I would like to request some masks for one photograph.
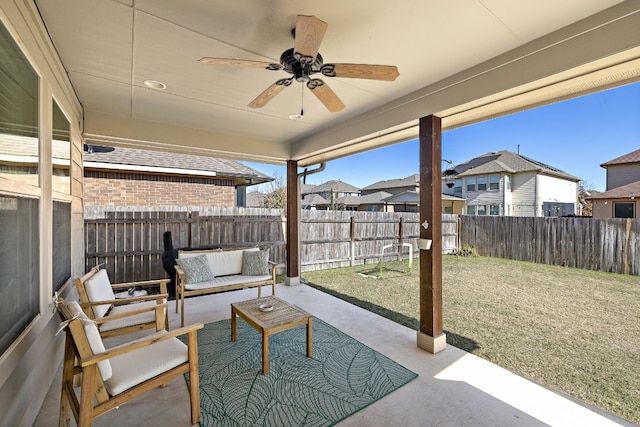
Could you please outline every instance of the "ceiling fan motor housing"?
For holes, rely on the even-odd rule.
[[[280,58],[280,62],[283,66],[283,70],[293,75],[295,80],[302,83],[308,81],[310,74],[319,72],[323,64],[322,56],[318,53],[312,62],[303,62],[295,58],[293,47],[283,52]]]

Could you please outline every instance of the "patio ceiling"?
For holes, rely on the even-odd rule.
[[[365,2],[281,0],[162,0],[35,0],[84,110],[83,135],[88,143],[122,146],[276,163],[296,160],[304,166],[417,137],[417,119],[432,114],[442,116],[444,130],[519,110],[639,80],[640,67],[640,2],[633,0],[538,0],[534,1],[492,0],[409,1],[369,0]],[[293,46],[291,32],[298,14],[317,16],[329,25],[319,50],[326,63],[337,62],[396,65],[401,75],[393,82],[322,77],[347,107],[332,114],[300,83],[295,82],[260,110],[246,105],[276,80],[289,76],[283,71],[202,65],[196,60],[208,56],[278,62],[281,52]],[[168,87],[161,92],[144,86],[145,79],[162,81]],[[295,122],[287,117],[298,112],[304,103],[304,118]]]

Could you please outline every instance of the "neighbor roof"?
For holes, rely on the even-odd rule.
[[[414,174],[408,176],[404,178],[385,180],[379,181],[372,184],[363,188],[363,190],[381,189],[390,188],[411,187],[415,187],[419,185],[420,175],[418,174]]]
[[[359,192],[360,189],[350,184],[344,182],[340,180],[331,180],[318,185],[313,188],[306,191],[309,192],[318,193],[331,191],[338,192]]]
[[[384,198],[391,196],[391,193],[383,191],[379,191],[377,192],[358,197],[354,196],[346,196],[355,198],[354,204],[379,204],[384,203]]]
[[[211,175],[213,172],[216,176],[233,177],[240,177],[254,180],[256,184],[264,182],[274,181],[271,177],[236,161],[232,160],[203,156],[159,152],[126,148],[116,148],[90,145],[85,147],[84,158],[85,167],[104,169],[117,169],[126,170],[130,169],[139,170],[145,170],[150,172],[162,170],[166,173],[174,172],[180,174],[200,174]]]
[[[384,201],[388,203],[412,203],[419,204],[420,200],[420,196],[419,192],[412,190],[408,190],[394,195],[389,195]],[[442,193],[442,200],[455,201],[465,201],[466,199]]]
[[[454,168],[457,173],[457,177],[473,176],[477,175],[493,173],[504,173],[533,172],[546,174],[573,181],[580,181],[580,179],[561,170],[530,158],[506,150],[502,150],[497,152],[490,152],[472,159],[464,163],[455,166]]]
[[[301,207],[322,205],[326,205],[330,203],[329,202],[321,196],[317,194],[308,194],[304,196],[303,196],[301,200]]]
[[[585,198],[586,200],[607,199],[619,199],[640,198],[640,181],[636,181],[604,192],[598,192],[590,196]]]
[[[634,163],[640,163],[640,149],[639,149],[632,152],[616,158],[606,162],[600,165],[601,167],[606,168],[609,166],[616,165]]]

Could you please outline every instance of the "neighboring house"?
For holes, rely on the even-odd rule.
[[[319,210],[324,209],[325,211],[330,204],[330,202],[325,199],[321,196],[317,194],[307,194],[302,196],[301,201],[301,209],[310,210]]]
[[[302,200],[302,209],[314,209],[323,210],[330,209],[332,205],[337,210],[357,210],[357,205],[352,205],[352,199],[347,199],[347,197],[354,196],[360,196],[360,189],[354,186],[339,180],[331,180],[318,185],[304,185],[300,188]],[[343,204],[339,204],[338,200],[341,200]]]
[[[334,206],[339,210],[366,211],[372,211],[381,212],[385,211],[385,204],[382,198],[389,196],[389,193],[383,192],[374,193],[362,196],[351,195],[338,197],[334,202]],[[328,209],[328,206],[318,205],[318,209]]]
[[[379,181],[361,189],[363,197],[378,193],[387,195],[382,197],[380,202],[384,204],[384,211],[391,212],[419,212],[419,188],[420,174],[414,174],[403,178]],[[446,190],[442,195],[442,212],[460,214],[464,213],[465,200],[461,197],[457,197],[446,193]]]
[[[593,218],[639,218],[638,205],[638,200],[640,200],[640,149],[603,163],[600,166],[606,169],[606,191],[592,194],[584,199],[592,201]]]
[[[443,179],[443,192],[466,199],[465,214],[472,215],[526,216],[531,217],[579,215],[578,186],[580,179],[556,168],[518,154],[507,151],[499,151],[485,154],[453,167],[455,182],[453,188],[448,188]]]
[[[420,174],[415,174],[402,178],[378,181],[361,189],[362,196],[380,191],[384,191],[393,195],[401,193],[405,191],[412,190],[416,191],[419,186]]]
[[[419,212],[419,199],[420,195],[418,191],[408,190],[391,196],[384,199],[385,203],[389,205],[390,209],[387,211],[391,211],[391,207],[396,212]],[[442,193],[442,213],[449,214],[464,214],[465,200],[466,199]]]
[[[83,158],[84,170],[84,207],[99,206],[187,206],[220,207],[246,206],[246,187],[271,181],[274,179],[236,161],[209,157],[157,152],[125,148],[118,148],[94,146],[86,146]]]

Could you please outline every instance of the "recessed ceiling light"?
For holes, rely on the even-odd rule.
[[[166,89],[167,85],[159,81],[153,80],[145,80],[144,83],[146,86],[153,89],[162,90]]]
[[[288,116],[289,119],[294,120],[299,120],[303,119],[303,115],[301,114],[292,114]]]

